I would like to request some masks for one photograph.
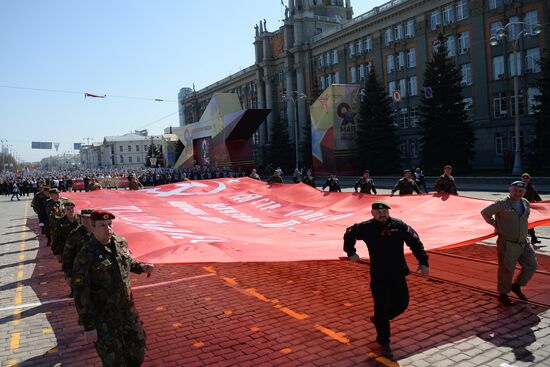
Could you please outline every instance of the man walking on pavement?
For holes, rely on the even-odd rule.
[[[404,242],[411,249],[419,264],[418,270],[424,277],[429,275],[428,258],[423,245],[414,229],[397,218],[390,217],[389,212],[390,207],[385,201],[377,200],[372,203],[371,209],[372,219],[355,224],[347,229],[344,235],[344,250],[351,261],[359,261],[355,246],[357,240],[363,240],[368,248],[370,259],[371,292],[374,302],[374,315],[371,319],[375,326],[377,333],[376,340],[381,347],[381,354],[390,359],[394,359],[390,343],[390,321],[404,312],[408,306],[409,300],[409,295],[406,277],[410,272],[404,257]]]
[[[392,195],[397,191],[399,191],[399,195],[406,195],[413,194],[413,191],[419,194],[421,193],[418,187],[415,182],[411,177],[411,170],[406,168],[403,172],[403,177],[400,179],[398,181],[392,190],[390,195]]]
[[[527,238],[528,232],[528,220],[530,213],[529,201],[523,197],[527,188],[524,181],[514,181],[509,188],[509,196],[490,205],[480,212],[486,222],[495,227],[495,231],[498,235],[497,242],[498,264],[498,284],[499,300],[502,304],[509,305],[513,303],[507,295],[512,290],[521,300],[528,300],[520,288],[527,284],[537,269],[537,263],[535,251]],[[514,283],[512,283],[515,267],[518,262],[521,266],[521,270]]]
[[[444,167],[444,173],[437,178],[434,188],[435,191],[440,194],[449,193],[449,194],[458,195],[456,184],[454,177],[451,175],[452,171],[452,168],[449,164]]]
[[[139,274],[144,272],[149,274],[153,272],[153,265],[140,262],[134,259],[128,249],[128,245],[125,239],[114,235],[112,228],[112,220],[116,217],[111,213],[104,211],[95,211],[91,213],[92,232],[93,236],[88,244],[84,246],[74,261],[72,280],[72,287],[80,324],[84,327],[84,337],[89,342],[95,342],[95,346],[104,366],[122,367],[129,366],[140,366],[144,359],[146,340],[146,335],[134,305],[129,273],[133,272]]]

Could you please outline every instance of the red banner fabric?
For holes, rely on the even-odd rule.
[[[210,180],[181,182],[139,191],[100,190],[86,193],[63,193],[77,203],[78,208],[89,207],[111,211],[115,214],[114,229],[117,234],[128,239],[131,252],[142,261],[158,263],[233,262],[268,261],[333,260],[345,255],[342,249],[344,232],[348,226],[371,218],[370,207],[373,200],[384,199],[391,205],[390,215],[403,220],[414,228],[427,249],[470,244],[494,236],[494,229],[484,221],[479,212],[492,202],[460,196],[420,195],[396,196],[322,192],[304,184],[275,184],[271,185],[248,178]],[[530,227],[550,224],[550,200],[531,204]],[[357,245],[359,256],[368,257],[366,246],[362,242]]]

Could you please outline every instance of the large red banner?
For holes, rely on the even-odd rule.
[[[271,186],[259,181],[247,178],[188,181],[137,191],[100,190],[86,193],[63,193],[76,202],[78,208],[92,207],[111,211],[115,214],[114,229],[116,233],[128,239],[131,251],[139,260],[158,263],[330,260],[345,256],[342,237],[348,226],[371,218],[370,207],[373,200],[384,199],[391,205],[390,215],[402,219],[416,230],[427,249],[470,244],[495,235],[492,227],[484,222],[479,212],[492,201],[457,196],[421,195],[393,196],[322,192],[304,184],[275,184]],[[529,226],[550,225],[550,201],[533,203]],[[359,256],[368,257],[366,246],[362,242],[357,245]]]

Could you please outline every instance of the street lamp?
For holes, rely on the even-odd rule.
[[[294,132],[295,154],[295,168],[299,168],[299,141],[298,136],[299,138],[298,124],[299,126],[298,119],[298,115],[296,105],[296,99],[292,97],[292,94],[296,94],[300,100],[306,99],[307,95],[303,93],[296,91],[290,91],[290,95],[282,94],[282,101],[291,101],[293,105],[294,117]]]
[[[520,130],[519,107],[519,91],[518,93],[519,76],[517,52],[519,41],[522,37],[533,36],[540,34],[542,30],[542,26],[539,24],[534,25],[531,29],[524,28],[514,37],[507,33],[507,28],[511,26],[522,25],[522,26],[528,24],[524,22],[510,22],[500,29],[495,34],[491,36],[489,42],[491,46],[496,46],[505,40],[512,41],[514,62],[513,63],[514,96],[515,122],[515,153],[513,171],[513,175],[520,175],[522,172],[521,151],[520,142]]]
[[[5,160],[4,143],[8,141],[5,139],[0,139],[1,146],[2,162],[2,173],[5,169]]]

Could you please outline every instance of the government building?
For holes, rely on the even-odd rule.
[[[445,36],[448,53],[461,70],[464,101],[476,135],[474,169],[497,169],[511,166],[516,142],[514,119],[516,112],[520,117],[520,142],[524,158],[528,158],[535,135],[534,109],[537,79],[541,77],[540,58],[544,49],[550,49],[546,35],[549,3],[543,0],[396,0],[384,3],[363,14],[354,17],[351,0],[286,0],[284,24],[277,30],[268,30],[264,20],[253,27],[255,61],[253,65],[197,91],[183,87],[178,95],[181,126],[198,121],[213,94],[217,92],[237,93],[243,108],[267,108],[273,110],[252,137],[253,156],[259,165],[267,165],[265,147],[269,147],[271,130],[277,121],[286,121],[292,143],[303,144],[305,137],[304,126],[310,117],[309,107],[326,88],[333,84],[362,84],[370,68],[375,67],[379,79],[384,82],[389,99],[398,91],[399,98],[392,98],[393,120],[399,140],[403,168],[420,164],[419,105],[424,86],[423,79],[426,63],[430,60],[439,32]],[[519,82],[518,92],[519,108],[515,110],[514,78]],[[490,42],[491,37],[499,35],[498,42]],[[514,47],[518,57],[514,60]]]

